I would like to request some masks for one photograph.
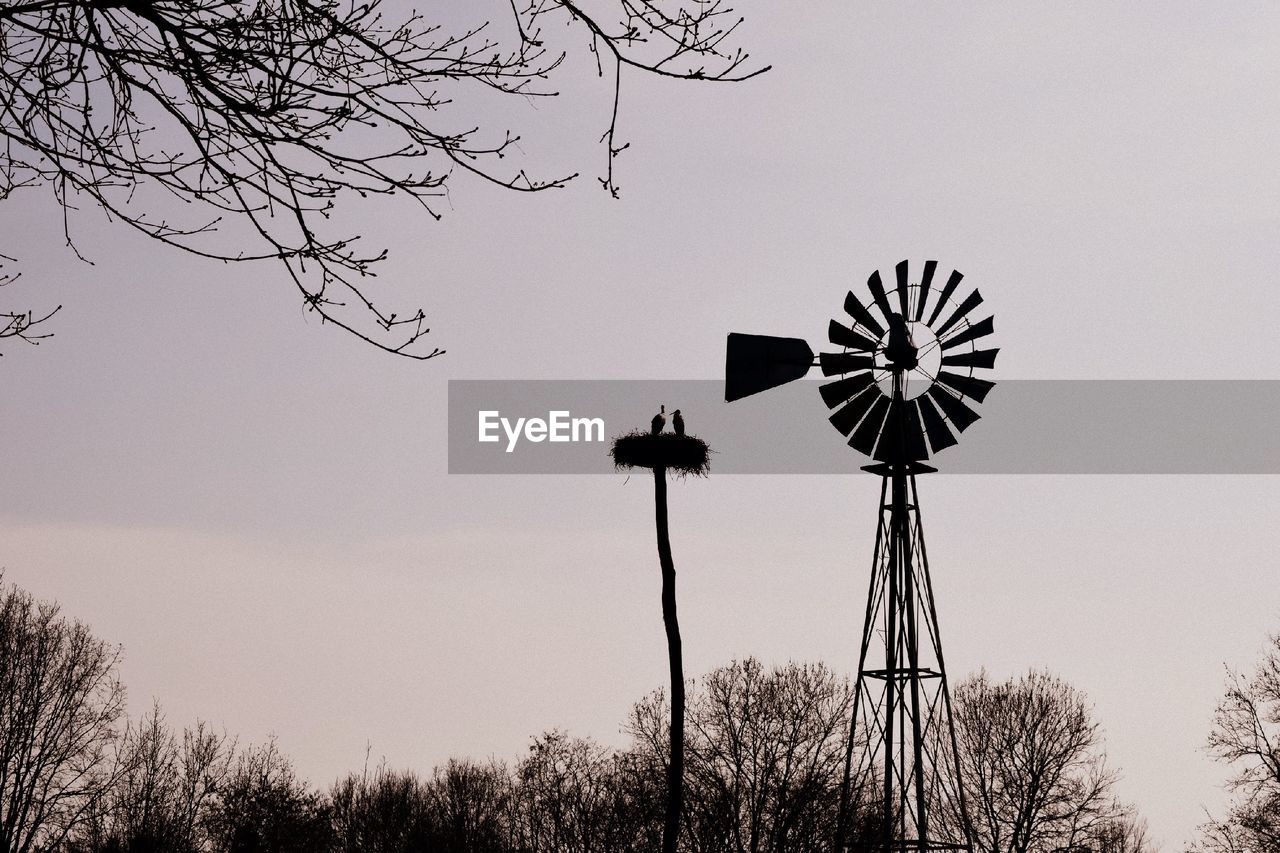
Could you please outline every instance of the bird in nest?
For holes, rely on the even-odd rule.
[[[685,433],[685,423],[680,410],[676,409],[673,413],[672,418],[672,423],[675,434],[683,436]]]
[[[664,404],[660,406],[660,412],[654,416],[651,422],[652,434],[660,434],[666,425],[665,406]]]

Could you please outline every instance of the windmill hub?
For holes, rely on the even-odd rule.
[[[902,355],[895,357],[900,351],[894,349],[890,339],[893,334],[892,329],[878,340],[886,362],[881,370],[876,371],[876,381],[883,394],[889,397],[893,396],[893,373],[901,373],[903,377],[902,397],[906,400],[915,399],[926,392],[941,368],[942,351],[936,334],[923,322],[907,321],[905,325],[910,348],[901,350]]]
[[[918,366],[917,349],[912,339],[911,332],[901,314],[891,313],[888,319],[889,328],[883,346],[884,354],[889,360],[891,370],[895,372],[909,371],[914,369]]]

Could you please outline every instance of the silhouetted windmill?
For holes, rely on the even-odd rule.
[[[926,261],[915,284],[909,281],[907,260],[896,265],[896,287],[887,292],[878,270],[867,280],[872,302],[865,304],[850,291],[843,306],[853,323],[830,321],[829,340],[844,351],[820,354],[816,362],[825,377],[841,377],[819,387],[831,421],[853,448],[877,461],[863,469],[882,477],[879,521],[859,657],[857,687],[842,792],[835,850],[849,847],[851,794],[874,803],[878,839],[871,847],[883,850],[972,850],[971,831],[958,762],[950,698],[921,522],[915,474],[937,471],[922,461],[957,442],[956,436],[980,418],[966,400],[981,404],[994,384],[973,374],[993,367],[998,349],[977,349],[979,341],[994,331],[992,316],[973,323],[968,315],[984,301],[976,289],[961,301],[954,298],[963,274],[953,271],[940,287],[935,286],[936,261]],[[727,345],[725,397],[732,401],[803,377],[815,363],[811,347],[801,339],[730,333]]]

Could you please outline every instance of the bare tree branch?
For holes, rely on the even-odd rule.
[[[414,199],[429,217],[453,174],[465,173],[516,192],[535,192],[563,186],[577,173],[535,178],[507,162],[518,135],[458,120],[456,101],[496,96],[546,97],[567,53],[551,49],[543,31],[556,22],[584,35],[588,49],[611,64],[612,107],[604,133],[604,187],[615,197],[614,160],[627,146],[616,141],[622,70],[687,79],[733,81],[746,79],[766,69],[746,70],[747,54],[726,46],[740,22],[719,0],[607,0],[589,11],[571,0],[507,0],[487,22],[458,28],[416,12],[391,22],[381,0],[19,0],[0,5],[0,201],[20,187],[47,186],[66,211],[84,197],[112,218],[160,242],[202,257],[233,261],[273,259],[283,264],[309,311],[386,351],[424,360],[442,353],[421,340],[430,331],[424,309],[393,313],[375,304],[366,282],[387,251],[358,249],[360,237],[333,224],[343,198],[394,194]],[[6,316],[17,338],[41,320],[27,313]],[[63,224],[67,244],[79,253],[68,224]]]
[[[1262,658],[1251,676],[1228,669],[1226,691],[1214,714],[1213,726],[1207,743],[1210,754],[1232,766],[1234,773],[1229,783],[1238,797],[1226,817],[1220,820],[1212,819],[1200,827],[1201,837],[1192,849],[1208,853],[1235,853],[1246,850],[1256,853],[1274,853],[1280,850],[1280,634],[1272,636]]]

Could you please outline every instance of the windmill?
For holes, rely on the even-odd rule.
[[[828,339],[843,351],[815,356],[805,340],[733,333],[728,336],[725,397],[730,402],[803,377],[815,365],[831,380],[818,388],[832,423],[854,449],[875,461],[862,469],[882,477],[877,534],[859,656],[857,683],[845,764],[835,850],[850,848],[853,803],[871,803],[871,839],[861,838],[855,845],[880,850],[973,850],[970,825],[962,784],[951,704],[920,513],[915,475],[938,470],[924,461],[957,442],[957,436],[980,418],[972,405],[981,404],[995,384],[974,374],[993,367],[998,350],[980,348],[994,329],[992,316],[976,322],[970,316],[984,301],[976,289],[960,300],[956,294],[964,275],[953,270],[938,287],[936,261],[925,261],[913,283],[905,260],[895,266],[896,285],[888,291],[878,270],[866,282],[872,300],[865,303],[850,291],[843,304],[848,320],[830,320]]]

